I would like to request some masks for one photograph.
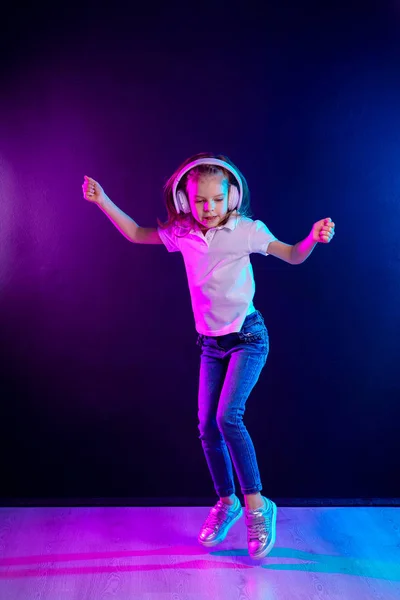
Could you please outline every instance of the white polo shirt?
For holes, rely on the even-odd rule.
[[[218,336],[240,331],[246,316],[255,311],[253,300],[255,292],[255,285],[252,266],[249,257],[252,252],[267,255],[268,244],[276,239],[263,222],[233,213],[225,225],[209,229],[204,235],[197,225],[175,224],[166,229],[158,228],[159,236],[169,252],[181,251],[186,269],[196,329],[198,333],[211,336]]]

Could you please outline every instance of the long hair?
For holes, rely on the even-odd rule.
[[[200,153],[186,159],[171,176],[166,183],[164,187],[164,200],[167,212],[167,221],[161,222],[158,218],[158,225],[162,228],[166,228],[173,224],[181,225],[193,223],[194,219],[191,213],[186,214],[181,212],[178,213],[175,207],[172,190],[175,179],[181,170],[190,163],[198,159],[205,158],[214,158],[222,160],[232,166],[238,173],[241,179],[243,190],[243,197],[240,209],[235,209],[239,215],[248,217],[252,216],[250,205],[250,192],[245,178],[239,170],[228,157],[221,155],[217,155],[210,153]],[[234,185],[237,187],[236,179],[231,172],[218,165],[212,165],[202,164],[196,166],[183,176],[179,184],[178,189],[183,189],[187,196],[187,183],[189,178],[204,175],[214,175],[222,172],[228,181],[228,186]],[[221,225],[226,224],[233,211],[228,210],[227,215],[221,223]]]

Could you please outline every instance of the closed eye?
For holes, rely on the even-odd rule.
[[[215,198],[214,201],[217,202],[221,202],[225,199],[223,197],[221,198]],[[195,203],[205,202],[207,200],[205,199],[196,199]]]

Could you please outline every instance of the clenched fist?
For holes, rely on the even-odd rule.
[[[94,203],[101,204],[106,197],[105,193],[103,189],[100,184],[90,177],[84,176],[84,182],[82,186],[83,194],[84,198],[89,201]]]
[[[314,242],[329,243],[333,237],[335,233],[335,224],[330,218],[326,218],[319,221],[314,224],[310,234]]]

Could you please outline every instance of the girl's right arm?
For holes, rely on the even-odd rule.
[[[85,199],[98,205],[100,209],[104,212],[117,229],[130,241],[134,243],[151,244],[163,244],[158,233],[157,228],[145,228],[141,227],[130,217],[115,205],[105,193],[100,184],[91,178],[85,176],[84,183],[82,187],[83,193]]]

